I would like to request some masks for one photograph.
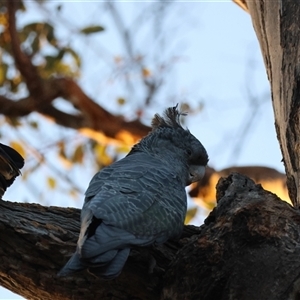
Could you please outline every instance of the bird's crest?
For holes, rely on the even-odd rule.
[[[152,120],[152,129],[154,130],[158,128],[165,127],[177,128],[179,127],[183,128],[180,122],[180,116],[185,116],[186,114],[187,113],[180,112],[178,109],[178,103],[176,106],[167,108],[164,112],[162,117],[158,114],[155,114],[154,118]]]

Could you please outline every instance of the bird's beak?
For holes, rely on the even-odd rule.
[[[195,165],[191,165],[189,169],[189,183],[187,184],[190,184],[197,181],[201,180],[203,177],[204,176],[206,167],[204,166]]]

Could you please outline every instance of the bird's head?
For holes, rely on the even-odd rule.
[[[178,105],[167,108],[162,116],[158,114],[155,115],[152,121],[152,131],[135,146],[139,148],[149,149],[154,154],[165,159],[170,163],[174,164],[174,168],[178,162],[184,165],[186,170],[185,179],[187,185],[200,180],[204,175],[206,166],[208,162],[208,156],[206,150],[197,138],[191,134],[189,130],[183,128],[180,122],[180,116],[187,115],[178,110]],[[177,170],[181,170],[180,165]]]

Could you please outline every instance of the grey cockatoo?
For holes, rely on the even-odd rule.
[[[201,143],[187,130],[182,127],[179,120],[181,114],[176,106],[166,109],[163,116],[156,114],[152,121],[152,131],[131,149],[126,157],[103,169],[94,176],[86,192],[84,204],[81,213],[81,228],[76,251],[58,275],[63,276],[82,269],[89,268],[91,272],[105,278],[113,278],[119,275],[129,255],[131,246],[144,246],[163,243],[171,238],[178,237],[182,231],[187,208],[187,199],[185,187],[203,177],[208,160],[207,152]]]

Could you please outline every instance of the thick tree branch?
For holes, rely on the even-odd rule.
[[[119,278],[109,282],[95,278],[86,271],[69,278],[59,278],[55,275],[75,249],[79,230],[79,210],[54,207],[44,207],[33,204],[22,204],[0,201],[0,238],[1,242],[0,255],[1,259],[0,270],[0,284],[28,299],[127,299],[131,298],[138,299],[158,299],[160,292],[164,271],[180,245],[175,242],[155,248],[139,249],[133,251],[128,264]],[[148,275],[148,269],[151,263],[153,254],[159,266],[154,269],[154,273]],[[185,235],[190,236],[198,232],[198,229],[190,226],[186,228]]]
[[[97,130],[100,130],[109,137],[124,140],[130,138],[129,143],[134,143],[138,139],[145,135],[150,131],[150,127],[143,125],[139,120],[131,121],[125,121],[123,116],[114,116],[96,103],[82,91],[82,89],[78,86],[76,82],[69,78],[58,78],[54,80],[53,86],[59,89],[59,95],[73,104],[81,112],[87,123],[87,127]]]
[[[279,199],[273,194],[265,192],[260,185],[255,185],[253,181],[238,174],[234,174],[225,179],[221,179],[217,187],[217,206],[207,218],[198,235],[191,238],[185,247],[178,252],[166,274],[163,292],[163,299],[200,299],[204,300],[231,299],[237,300],[270,299],[275,300],[298,299],[300,292],[299,282],[300,278],[299,270],[300,266],[300,212]]]
[[[218,205],[206,220],[204,225],[199,228],[192,226],[186,226],[181,240],[169,242],[161,246],[134,249],[121,275],[116,280],[106,281],[94,277],[86,271],[79,272],[71,277],[57,278],[56,274],[74,251],[79,229],[79,209],[48,207],[32,204],[22,204],[0,201],[0,284],[28,299],[166,299],[201,299],[205,300],[228,299],[257,299],[258,294],[260,299],[295,299],[300,291],[298,283],[300,279],[300,213],[288,204],[278,199],[275,195],[265,191],[251,180],[241,175],[234,174],[219,182],[217,192]],[[148,272],[153,256],[157,263],[152,274]]]
[[[26,97],[19,100],[13,100],[4,96],[0,96],[0,113],[10,117],[22,117],[36,111],[47,117],[51,118],[53,121],[62,126],[78,130],[92,138],[96,139],[100,132],[109,138],[123,142],[130,145],[134,143],[149,132],[151,128],[143,124],[139,120],[127,121],[121,116],[114,116],[96,103],[84,93],[77,83],[70,78],[55,78],[42,81],[44,93],[39,96],[43,100],[42,104],[37,106],[33,96]],[[66,113],[54,107],[51,103],[59,97],[67,101],[71,102],[78,111],[77,114]]]
[[[35,110],[35,106],[34,105],[31,97],[26,97],[21,99],[17,101],[15,101],[4,96],[0,95],[0,113],[8,117],[12,118],[25,116],[31,113],[31,112]]]

